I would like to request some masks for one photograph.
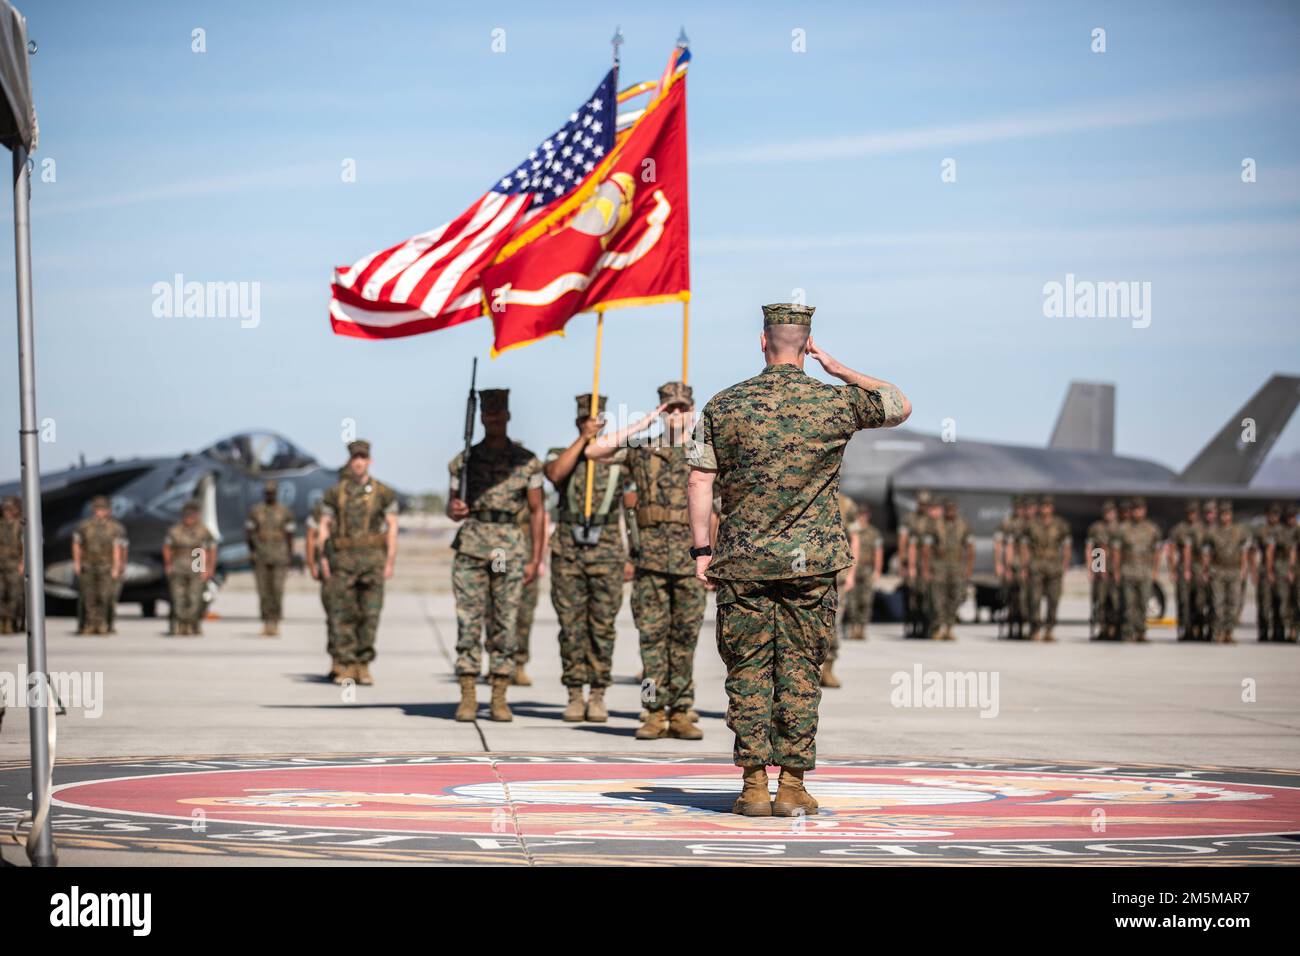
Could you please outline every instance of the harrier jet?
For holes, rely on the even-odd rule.
[[[182,506],[192,498],[200,502],[202,519],[218,540],[220,570],[248,564],[249,556],[243,523],[251,506],[262,499],[265,480],[277,480],[279,497],[301,524],[316,501],[339,478],[336,469],[326,468],[282,437],[265,431],[232,435],[199,452],[174,457],[142,458],[75,467],[41,477],[42,514],[45,532],[45,586],[48,613],[73,613],[77,597],[71,559],[71,538],[76,525],[89,514],[89,499],[100,494],[110,498],[114,516],[127,527],[130,545],[121,601],[140,604],[146,617],[155,614],[157,599],[167,600],[167,584],[162,565],[162,542],[168,528],[179,519]],[[0,486],[0,495],[19,494],[18,483]]]
[[[897,524],[916,508],[916,493],[923,488],[954,499],[971,526],[977,543],[976,580],[978,606],[996,607],[998,590],[993,577],[992,536],[1011,509],[1011,495],[1023,493],[1052,493],[1057,513],[1071,524],[1076,559],[1081,559],[1087,526],[1098,517],[1103,499],[1140,496],[1147,500],[1150,519],[1165,530],[1181,519],[1186,498],[1232,498],[1238,522],[1263,513],[1270,501],[1297,497],[1300,489],[1267,489],[1250,486],[1251,480],[1300,402],[1300,376],[1275,375],[1238,410],[1180,474],[1156,462],[1114,454],[1114,385],[1072,382],[1047,447],[1027,447],[966,440],[954,442],[904,429],[859,432],[847,447],[841,471],[841,492],[869,506],[890,550],[895,546]],[[883,611],[892,617],[901,609],[901,597],[882,593]]]

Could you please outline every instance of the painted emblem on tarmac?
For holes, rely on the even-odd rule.
[[[173,758],[61,764],[57,770],[53,823],[59,844],[181,853],[479,863],[934,863],[1300,863],[1300,773],[1169,767],[890,759],[827,759],[808,778],[808,789],[822,806],[818,815],[799,818],[749,818],[728,812],[739,788],[739,773],[726,759],[603,755],[413,755],[246,758]],[[0,824],[21,814],[28,791],[25,767],[0,768]]]

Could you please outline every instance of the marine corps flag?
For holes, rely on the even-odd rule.
[[[486,309],[494,324],[494,354],[560,332],[575,313],[689,299],[689,270],[685,68],[690,52],[677,48],[651,103],[629,128],[620,131],[610,155],[563,203],[517,232],[481,276]]]

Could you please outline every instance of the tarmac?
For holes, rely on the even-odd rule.
[[[532,637],[531,686],[510,689],[513,723],[487,720],[487,686],[480,686],[480,720],[456,723],[455,608],[449,590],[449,527],[435,520],[403,529],[397,574],[387,590],[371,687],[337,686],[326,680],[323,617],[316,584],[302,572],[291,574],[280,637],[261,637],[251,574],[235,573],[223,588],[200,638],[166,638],[164,618],[146,619],[123,607],[116,637],[76,637],[71,619],[48,620],[49,670],[83,677],[62,684],[69,712],[57,720],[56,787],[121,776],[125,757],[148,772],[129,795],[99,794],[103,802],[56,806],[54,818],[61,863],[76,865],[326,862],[539,862],[546,853],[530,847],[526,820],[510,792],[524,785],[507,772],[513,767],[581,768],[581,776],[606,765],[674,766],[709,775],[708,800],[668,802],[668,811],[732,823],[731,736],[725,725],[724,669],[715,648],[712,600],[696,654],[696,680],[703,741],[635,741],[640,703],[638,640],[626,600],[619,616],[608,724],[564,724],[556,621],[545,580]],[[1166,780],[1189,768],[1224,768],[1277,773],[1266,782],[1300,788],[1300,646],[1257,643],[1249,607],[1235,646],[1176,643],[1172,626],[1153,626],[1148,644],[1089,642],[1083,577],[1071,573],[1054,644],[998,640],[992,623],[962,624],[955,642],[906,641],[898,624],[873,623],[868,641],[843,641],[837,670],[844,687],[823,692],[817,750],[823,767],[924,766],[946,773],[996,766],[1014,776],[1018,767],[1056,768],[1061,774],[1152,767]],[[254,762],[184,762],[184,771],[239,768],[273,756],[276,766],[301,766],[305,757],[330,765],[406,763],[414,756],[451,774],[436,785],[455,788],[486,766],[497,772],[493,801],[515,816],[508,827],[496,811],[490,829],[511,844],[481,858],[442,843],[386,858],[332,851],[291,856],[196,851],[200,843],[115,840],[110,825],[84,827],[86,806],[105,808],[101,821],[180,816],[141,804],[164,761],[142,758],[254,758]],[[0,823],[18,819],[29,793],[27,709],[11,705],[0,734]],[[623,842],[610,858],[597,835],[590,850],[560,862],[675,862],[645,843]],[[19,636],[0,638],[0,674],[19,675],[25,668],[25,641]],[[1288,813],[1253,833],[1300,831],[1300,812]],[[0,837],[0,854],[7,863],[24,862],[20,849]],[[374,791],[374,783],[351,780],[342,789]],[[589,818],[591,783],[578,786]],[[544,847],[561,832],[552,828],[537,838]],[[333,832],[347,824],[307,822]],[[333,794],[340,780],[317,784]]]

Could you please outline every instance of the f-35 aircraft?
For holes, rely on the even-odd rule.
[[[168,528],[179,519],[182,506],[193,498],[200,502],[202,520],[218,539],[218,574],[214,580],[219,582],[223,571],[249,563],[244,524],[249,509],[262,498],[264,481],[276,479],[280,501],[291,509],[300,525],[316,502],[338,478],[337,469],[327,468],[277,434],[253,431],[230,436],[197,453],[177,457],[141,458],[75,467],[41,476],[47,611],[52,614],[73,614],[77,599],[71,557],[71,538],[77,524],[89,514],[89,499],[100,494],[110,498],[114,516],[126,527],[131,545],[120,601],[140,604],[146,617],[156,613],[156,602],[169,596],[162,561],[162,543]],[[0,495],[21,494],[18,483],[0,486]],[[215,583],[206,596],[210,600],[215,594]]]
[[[1300,376],[1275,375],[1240,408],[1180,474],[1153,461],[1114,454],[1115,389],[1113,385],[1072,382],[1048,446],[1041,448],[962,440],[954,442],[904,429],[860,432],[847,447],[841,471],[841,492],[871,507],[873,522],[883,531],[887,553],[895,547],[898,523],[915,510],[917,492],[923,489],[954,499],[975,534],[977,602],[980,607],[996,607],[1000,601],[993,573],[992,536],[1011,509],[1011,495],[1026,493],[1053,494],[1057,513],[1071,524],[1076,560],[1081,560],[1087,526],[1099,517],[1103,499],[1140,496],[1147,500],[1150,519],[1165,530],[1182,519],[1186,498],[1228,498],[1234,501],[1236,520],[1243,523],[1263,513],[1270,501],[1297,497],[1300,489],[1264,489],[1249,484],[1300,401]],[[876,611],[894,618],[901,610],[900,596],[882,594]]]

